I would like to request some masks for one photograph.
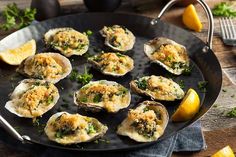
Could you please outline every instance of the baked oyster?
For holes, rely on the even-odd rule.
[[[89,40],[87,36],[87,35],[84,34],[77,31],[72,28],[68,28],[70,27],[66,28],[59,28],[51,29],[44,35],[44,39],[46,43],[46,44],[50,46],[56,50],[60,51],[61,53],[67,57],[69,57],[73,55],[82,55],[87,52],[87,51],[89,47]]]
[[[120,51],[122,52],[130,50],[133,48],[135,41],[135,37],[131,31],[126,28],[122,26],[116,25],[112,25],[114,26],[104,26],[102,30],[100,32],[103,37],[105,37],[105,45],[109,46],[111,48],[116,51]]]
[[[41,116],[53,107],[57,102],[59,98],[59,93],[57,88],[54,84],[47,82],[43,80],[28,79],[24,79],[26,80],[21,81],[17,87],[14,90],[10,97],[10,101],[8,101],[4,107],[12,113],[20,117],[31,118],[33,118]]]
[[[121,109],[128,107],[130,103],[131,99],[131,95],[128,89],[117,83],[116,82],[104,80],[99,80],[101,81],[92,81],[86,85],[84,86],[79,90],[74,93],[74,100],[75,104],[84,109],[96,112],[103,110],[105,110],[108,112],[117,112]]]
[[[62,79],[63,79],[71,73],[72,67],[70,61],[65,57],[57,53],[41,53],[29,57],[24,60],[18,68],[17,71],[18,72],[28,77],[32,78],[45,80],[49,82],[56,83]]]
[[[92,141],[101,137],[105,134],[108,129],[107,126],[104,125],[96,119],[78,114],[70,114],[66,112],[59,112],[53,115],[52,115],[48,121],[44,130],[49,139],[53,141],[63,145],[67,145],[79,143]]]
[[[150,97],[154,100],[158,100],[173,101],[177,99],[181,99],[183,98],[185,93],[184,92],[177,83],[176,83],[171,79],[164,78],[166,77],[151,75],[153,76],[145,76],[136,80],[131,81],[130,84],[132,91],[138,94],[145,95]]]
[[[127,73],[131,71],[134,67],[134,63],[133,59],[126,55],[125,55],[118,53],[113,53],[110,52],[106,53],[101,53],[97,55],[88,58],[88,60],[91,64],[92,62],[93,67],[100,70],[103,74],[107,75],[118,76],[123,76]]]
[[[144,44],[144,51],[145,53],[151,61],[157,63],[171,73],[176,74],[174,75],[179,75],[183,73],[185,69],[187,69],[189,66],[189,59],[186,48],[182,45],[179,44],[174,41],[167,38],[161,37],[160,38],[156,38],[152,40],[151,40]]]
[[[138,142],[149,142],[156,141],[164,132],[169,120],[169,116],[167,111],[165,107],[161,104],[157,102],[153,101],[145,101],[141,103],[140,103],[138,107],[135,109],[131,109],[128,113],[127,117],[118,127],[117,134],[125,136],[127,136],[132,139]]]

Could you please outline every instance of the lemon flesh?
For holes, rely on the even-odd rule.
[[[31,40],[18,47],[14,49],[9,49],[2,52],[0,52],[0,59],[6,63],[12,65],[20,65],[23,60],[30,56],[35,54],[36,50],[36,44],[35,40]]]
[[[196,91],[195,90],[190,88],[180,104],[180,105],[172,116],[172,121],[175,122],[180,122],[189,120],[193,118],[199,110],[200,106],[200,99]]]
[[[217,152],[213,155],[210,157],[235,157],[233,150],[229,147],[231,146],[227,146],[223,148]]]
[[[195,7],[191,4],[190,5],[186,7],[182,16],[182,20],[183,22],[186,27],[197,32],[201,32],[202,28],[202,24],[197,14]]]

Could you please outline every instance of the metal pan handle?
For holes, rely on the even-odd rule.
[[[202,6],[204,10],[207,15],[208,20],[209,22],[208,31],[208,35],[206,43],[207,46],[206,46],[202,49],[207,52],[209,48],[212,49],[212,41],[213,37],[214,27],[213,17],[210,9],[208,5],[202,0],[197,0],[198,3]],[[169,10],[173,5],[179,1],[182,1],[180,0],[173,0],[169,1],[163,9],[162,9],[157,18],[152,20],[151,23],[153,25],[155,25],[157,22],[167,10]]]
[[[22,142],[23,143],[27,142],[25,141],[30,141],[30,137],[25,135],[23,136],[22,136],[7,122],[0,114],[0,122],[2,127],[11,135],[16,139]]]

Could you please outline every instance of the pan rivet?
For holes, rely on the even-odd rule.
[[[208,52],[209,48],[208,46],[204,46],[202,50],[203,50],[204,53]]]

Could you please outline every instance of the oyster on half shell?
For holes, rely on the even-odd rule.
[[[122,52],[130,50],[133,48],[135,41],[135,37],[131,31],[126,28],[122,26],[116,25],[112,25],[114,26],[104,26],[104,27],[100,32],[103,37],[105,37],[105,45],[109,46],[111,48],[116,51],[120,51]]]
[[[165,107],[161,104],[157,102],[153,101],[145,101],[141,103],[140,103],[138,107],[129,111],[126,119],[124,119],[122,123],[118,126],[117,133],[117,134],[130,137],[132,139],[138,142],[149,142],[156,141],[164,132],[169,120],[169,116],[167,111]]]
[[[183,98],[185,93],[184,92],[177,83],[176,83],[171,79],[164,78],[166,77],[151,75],[153,76],[145,76],[136,80],[134,80],[130,82],[130,86],[132,90],[133,91],[138,94],[145,95],[150,97],[154,100],[175,101],[174,100]]]
[[[68,28],[70,27],[66,28],[57,28],[51,29],[44,35],[44,39],[46,43],[46,44],[50,46],[56,50],[60,51],[61,53],[67,57],[69,57],[73,55],[82,55],[87,52],[87,51],[89,47],[89,40],[87,36],[87,35],[84,34],[77,31],[72,28]]]
[[[182,74],[185,69],[189,67],[189,59],[188,54],[186,48],[182,45],[179,44],[174,41],[167,38],[161,37],[160,38],[156,38],[152,40],[151,40],[144,44],[144,51],[150,60],[156,63],[157,63],[168,71],[176,75],[178,75]]]
[[[14,90],[10,97],[10,101],[8,101],[4,107],[12,113],[20,117],[33,118],[41,116],[46,112],[52,108],[57,102],[59,98],[59,93],[57,87],[51,83],[47,82],[43,80],[28,79],[24,79],[26,80],[21,81],[17,87]]]
[[[30,78],[40,79],[45,80],[49,82],[56,83],[62,79],[63,79],[71,73],[72,67],[70,61],[65,57],[57,53],[41,53],[29,57],[24,60],[18,68],[17,71],[18,72]]]
[[[91,117],[83,116],[79,114],[70,114],[66,112],[59,112],[53,115],[52,115],[48,121],[44,130],[49,139],[53,141],[63,145],[67,145],[79,143],[92,141],[101,137],[105,134],[108,129],[107,126],[104,125],[96,119]]]
[[[134,63],[133,59],[126,55],[125,55],[118,53],[113,53],[110,52],[106,53],[101,53],[97,55],[88,58],[88,60],[91,64],[92,62],[93,67],[100,70],[103,74],[107,75],[118,76],[123,76],[127,73],[131,71],[134,67]]]
[[[117,83],[113,81],[101,80],[99,81],[92,81],[86,85],[84,86],[79,90],[74,93],[74,100],[75,104],[84,109],[96,112],[103,110],[105,110],[108,112],[117,112],[121,109],[128,107],[130,103],[131,99],[131,95],[128,89]]]

